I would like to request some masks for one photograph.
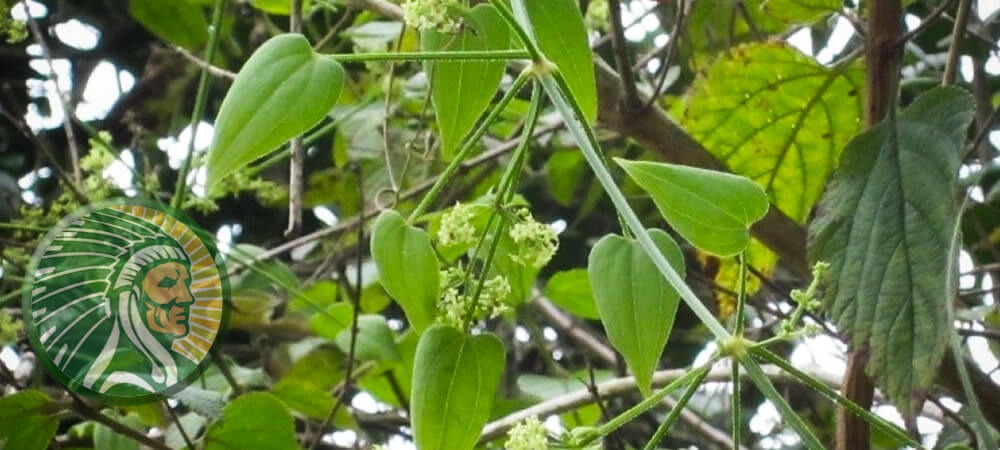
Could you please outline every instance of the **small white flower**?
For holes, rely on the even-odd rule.
[[[442,246],[449,246],[469,244],[475,243],[477,239],[476,229],[472,222],[474,216],[474,212],[471,206],[457,203],[454,207],[444,214],[441,221],[441,225],[437,234],[438,240]]]
[[[450,33],[456,31],[459,26],[459,21],[449,14],[449,8],[458,6],[458,0],[406,0],[402,5],[404,12],[404,19],[407,26],[421,30],[430,29],[445,33]]]
[[[490,319],[495,318],[509,311],[510,307],[506,301],[512,291],[511,287],[507,279],[500,275],[498,275],[484,282],[482,293],[480,295],[480,303],[485,306],[484,309],[488,310]]]
[[[517,247],[517,253],[510,255],[511,259],[519,264],[536,268],[540,268],[549,262],[558,248],[559,241],[556,233],[552,228],[534,220],[526,209],[522,209],[519,213],[521,221],[513,225],[509,233]]]
[[[505,446],[506,450],[543,450],[547,448],[547,439],[546,430],[536,416],[531,416],[514,426],[508,433],[509,438]]]

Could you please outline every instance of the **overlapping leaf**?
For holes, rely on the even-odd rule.
[[[496,336],[489,334],[467,336],[450,326],[436,325],[427,330],[420,338],[415,357],[411,398],[414,439],[417,448],[424,450],[470,450],[474,448],[483,427],[488,419],[505,365],[505,351],[502,343]]]
[[[468,61],[455,61],[426,62],[425,68],[431,80],[431,94],[442,142],[442,153],[446,159],[451,160],[465,135],[470,132],[491,101],[500,83],[504,69],[504,61]],[[456,34],[443,33],[428,29],[421,34],[421,45],[423,51],[455,51],[500,50],[510,47],[509,28],[492,5],[482,4],[473,8],[464,19],[467,26]]]
[[[840,166],[823,197],[819,214],[810,228],[810,260],[830,262],[830,279],[824,291],[824,305],[839,329],[850,337],[852,346],[870,350],[869,373],[879,378],[881,389],[905,416],[915,413],[927,388],[932,385],[949,339],[947,304],[955,295],[947,281],[952,256],[951,241],[958,215],[956,178],[966,130],[974,114],[974,103],[968,94],[957,88],[937,88],[917,98],[897,119],[894,131],[890,123],[881,124],[853,139],[844,151]]]
[[[264,448],[277,450],[286,449],[291,450],[298,449],[293,418],[285,405],[271,393],[255,392],[241,396],[226,406],[222,420],[210,427],[205,438],[205,449],[212,450],[256,448]]]
[[[769,43],[740,46],[718,61],[695,83],[692,92],[679,113],[681,125],[735,173],[749,177],[765,188],[772,204],[794,220],[804,223],[848,140],[860,130],[863,107],[862,72],[856,65],[832,68],[819,65],[815,60],[784,44]],[[749,260],[764,262],[754,266],[768,272],[776,258],[762,246],[752,246]],[[733,260],[725,260],[717,278],[721,285],[736,288],[737,270]]]
[[[376,219],[371,236],[371,253],[379,272],[380,282],[391,297],[400,304],[412,326],[419,332],[423,330],[434,322],[437,312],[436,306],[440,287],[439,265],[429,238],[425,231],[408,225],[396,211],[386,210]]]
[[[836,12],[842,8],[843,4],[842,0],[765,0],[761,6],[765,14],[785,23],[793,24],[806,25],[813,23]]]

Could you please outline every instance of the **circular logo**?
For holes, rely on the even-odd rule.
[[[66,217],[44,237],[34,255],[25,282],[23,305],[26,329],[32,346],[49,371],[72,391],[112,404],[136,404],[159,400],[179,390],[200,373],[199,366],[206,359],[228,316],[229,288],[225,267],[210,239],[195,231],[181,212],[156,203],[132,199],[118,199],[90,205]]]

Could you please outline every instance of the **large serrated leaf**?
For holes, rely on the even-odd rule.
[[[589,122],[595,122],[597,115],[597,99],[595,75],[587,31],[581,14],[575,0],[512,0],[511,5],[515,16],[518,22],[526,31],[544,55],[557,66],[566,80],[571,94],[576,100]]]
[[[764,216],[770,206],[762,189],[755,183],[744,177],[726,173],[679,165],[641,161],[614,159],[636,183],[648,193],[669,224],[683,237],[702,250],[721,256],[732,256],[745,249],[750,239],[749,227]]]
[[[657,368],[672,327],[679,302],[679,295],[665,278],[661,276],[651,258],[645,253],[637,242],[617,235],[607,235],[594,246],[589,256],[588,273],[599,313],[610,342],[623,356],[635,378],[640,391],[645,395],[649,395],[653,373]],[[685,274],[685,264],[682,252],[670,236],[661,230],[648,230],[651,237],[665,258],[679,274]]]
[[[951,240],[959,213],[956,180],[966,130],[974,114],[974,100],[959,88],[936,88],[917,98],[907,109],[897,115],[895,126],[887,121],[854,138],[846,147],[840,165],[820,203],[819,214],[810,227],[809,249],[811,261],[827,261],[831,267],[823,298],[827,312],[854,347],[870,350],[868,373],[878,378],[882,390],[905,416],[917,412],[926,390],[932,385],[949,340],[947,304],[955,293],[947,282],[951,257]]]
[[[437,314],[436,306],[440,287],[439,265],[429,238],[424,230],[407,225],[398,212],[391,210],[386,210],[376,219],[371,236],[371,251],[373,259],[378,269],[380,282],[385,289],[401,306],[411,324],[419,333],[433,323]]]
[[[240,71],[222,103],[215,126],[215,132],[207,163],[207,188],[209,192],[224,177],[263,156],[283,143],[313,127],[325,117],[339,97],[346,77],[343,69],[339,63],[313,52],[306,38],[298,34],[284,34],[271,38],[255,51]]]
[[[455,61],[426,62],[424,67],[431,80],[431,94],[442,142],[441,151],[444,159],[449,160],[453,158],[464,137],[470,132],[490,103],[501,81],[505,66],[503,61],[468,61]],[[465,18],[466,26],[456,34],[439,32],[429,29],[422,32],[421,47],[423,51],[475,51],[508,49],[510,41],[508,26],[492,5],[480,4],[473,8]]]
[[[293,450],[298,449],[293,418],[285,405],[272,394],[263,392],[254,392],[243,395],[226,406],[222,420],[214,424],[208,429],[205,439],[205,450],[252,449]]]
[[[422,450],[470,450],[474,448],[483,427],[488,419],[505,365],[505,352],[502,342],[491,333],[468,337],[450,326],[436,325],[427,330],[420,338],[415,357],[411,399],[414,440],[417,447]]]
[[[695,84],[691,94],[679,112],[682,126],[735,173],[749,177],[764,187],[773,204],[792,219],[804,223],[848,140],[860,130],[863,105],[863,74],[857,65],[835,68],[821,66],[815,60],[784,44],[771,43],[742,46],[733,50],[714,64]],[[769,272],[778,258],[764,245],[749,246],[747,261],[760,271]],[[721,286],[737,289],[738,265],[734,259],[722,260],[716,280]],[[756,278],[750,278],[750,292],[756,289]],[[778,0],[767,3],[777,10],[780,5]]]

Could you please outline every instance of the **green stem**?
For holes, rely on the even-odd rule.
[[[717,361],[718,355],[701,366],[688,372],[687,374],[675,380],[627,410],[618,415],[599,427],[594,435],[585,442],[581,442],[585,446],[597,439],[606,436],[658,404],[662,401],[662,399],[676,390],[697,380],[703,379],[707,374],[712,365]]]
[[[732,382],[733,390],[732,394],[731,413],[732,426],[731,431],[734,450],[739,450],[742,439],[741,437],[742,431],[742,415],[740,364],[736,358],[730,358],[732,374]]]
[[[746,285],[747,271],[746,250],[738,255],[739,265],[739,271],[738,292],[735,316],[734,336],[742,336],[744,329],[744,318],[747,286]]]
[[[23,224],[12,223],[8,223],[0,222],[0,230],[5,230],[26,231],[33,232],[44,233],[48,231],[46,228]]]
[[[555,71],[541,76],[541,83],[561,114],[569,130],[574,136],[584,157],[592,169],[596,177],[642,248],[653,261],[660,272],[681,296],[687,305],[716,338],[722,342],[727,342],[733,337],[698,298],[667,261],[655,244],[624,196],[601,158],[597,139],[591,127],[587,124],[585,116],[576,101],[571,95],[565,80],[559,72]]]
[[[540,63],[547,60],[537,46],[534,41],[519,23],[508,8],[505,0],[490,0],[490,2],[498,11],[502,17],[510,26],[515,32],[524,45],[532,60],[537,63]]]
[[[747,374],[765,397],[770,400],[784,420],[796,431],[806,447],[811,450],[824,450],[825,448],[813,431],[788,403],[785,399],[777,390],[755,360],[745,351],[741,351],[734,354],[746,370]]]
[[[193,110],[189,127],[191,136],[187,151],[187,155],[183,161],[179,171],[171,206],[179,209],[183,204],[187,191],[187,178],[190,168],[194,150],[194,145],[197,133],[197,127],[203,116],[206,104],[209,79],[209,69],[207,65],[202,67]],[[210,65],[214,59],[217,47],[219,30],[221,23],[223,6],[226,0],[216,0],[213,9],[212,23],[208,31],[208,39],[205,60]]]
[[[700,386],[709,371],[707,367],[697,373],[700,375],[690,383],[681,397],[671,410],[666,418],[659,426],[643,450],[652,450],[656,449],[659,442],[664,438],[691,398]]]
[[[859,406],[850,400],[842,396],[823,382],[810,375],[796,368],[787,361],[776,354],[760,346],[759,345],[749,347],[748,352],[754,356],[777,366],[797,379],[811,389],[830,399],[868,422],[881,432],[893,437],[908,446],[916,448],[921,448],[920,444],[914,440],[902,430],[882,418]]]
[[[412,52],[382,52],[339,54],[325,54],[324,57],[343,63],[379,61],[438,61],[442,60],[455,61],[493,61],[498,60],[505,61],[519,59],[530,59],[531,54],[523,50],[513,50],[452,51]]]
[[[445,185],[453,181],[452,177],[461,166],[462,162],[470,155],[479,141],[493,123],[498,119],[508,103],[514,99],[520,90],[528,80],[530,76],[528,72],[523,72],[514,81],[511,87],[489,114],[477,127],[473,132],[464,142],[458,153],[455,157],[438,177],[434,184],[421,200],[415,209],[409,216],[407,220],[410,224],[426,211],[441,192]]]

